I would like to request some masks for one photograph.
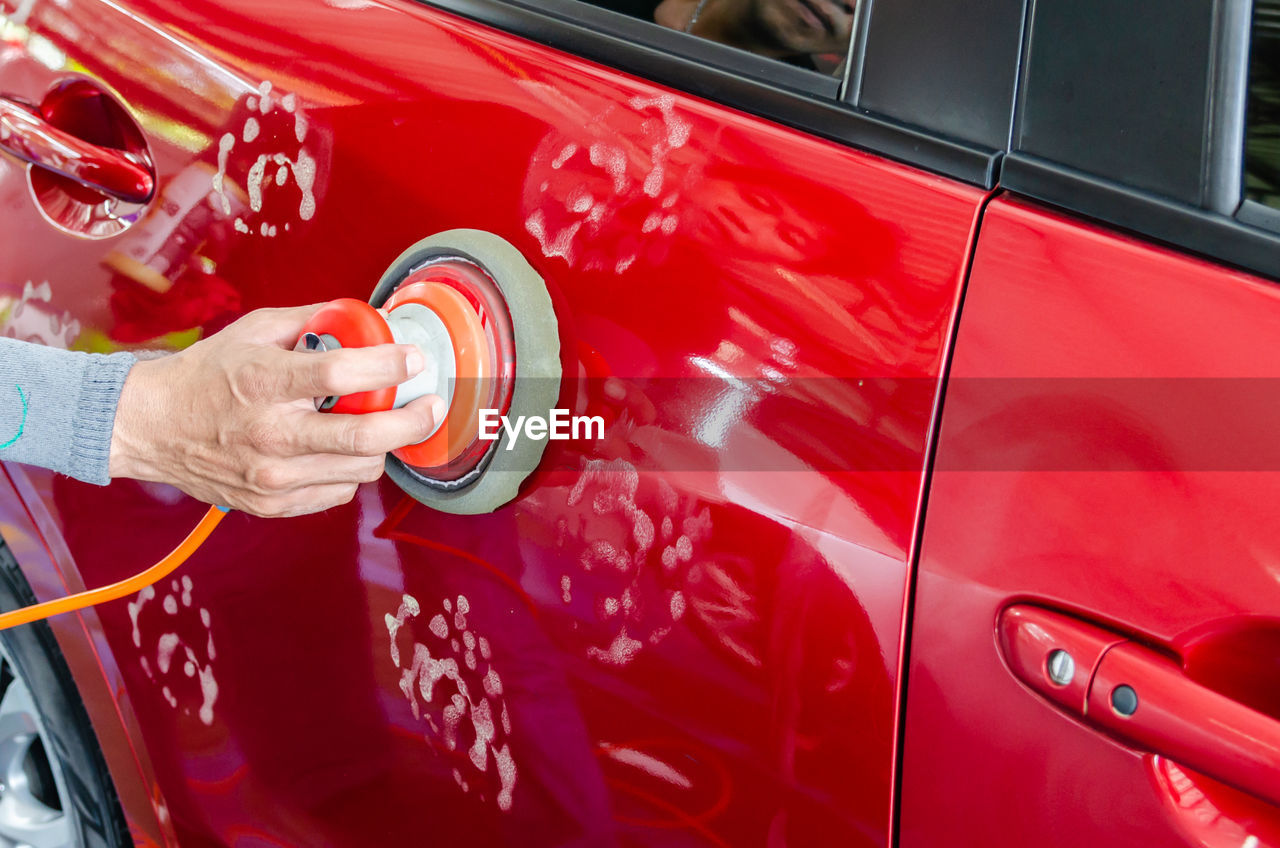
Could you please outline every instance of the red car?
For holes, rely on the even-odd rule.
[[[232,514],[180,573],[130,598],[0,635],[0,844],[29,846],[911,846],[1280,846],[1280,352],[1280,5],[1274,0],[1034,0],[662,0],[430,0],[0,0],[0,326],[6,335],[79,350],[179,349],[257,307],[368,297],[389,267],[392,286],[416,272],[393,262],[421,238],[464,227],[512,244],[544,280],[556,315],[563,408],[604,421],[603,437],[551,442],[512,502],[481,515],[436,510],[424,493],[479,486],[488,447],[469,445],[468,466],[446,480],[402,464],[340,510],[280,521]],[[9,463],[0,479],[1,590],[9,607],[123,579],[170,550],[207,508],[168,488],[122,480],[103,489]],[[487,268],[444,235],[438,253],[475,281]]]

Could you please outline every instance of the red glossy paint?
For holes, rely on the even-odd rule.
[[[902,846],[1275,846],[1280,817],[1275,806],[1191,770],[1195,763],[1236,785],[1255,789],[1278,767],[1272,731],[1280,717],[1273,684],[1280,657],[1280,524],[1274,516],[1280,485],[1274,433],[1280,289],[1274,284],[1131,239],[1014,200],[997,199],[985,211],[950,374],[929,498],[912,622],[900,829]],[[1003,610],[1033,604],[1132,641],[1098,660],[1088,710],[1094,726],[1019,682],[1016,663],[1003,663],[997,628]],[[1140,707],[1126,726],[1103,700],[1123,678],[1137,689]],[[1238,739],[1252,728],[1262,729],[1243,754]],[[1097,655],[1096,642],[1080,648],[1082,661]],[[1181,764],[1154,754],[1187,757]]]
[[[21,164],[0,159],[0,200],[7,220],[0,269],[10,335],[89,349],[185,344],[255,307],[367,296],[387,264],[418,238],[458,226],[490,230],[516,244],[548,282],[560,321],[567,406],[610,422],[602,442],[553,444],[519,500],[490,516],[454,517],[426,511],[385,481],[325,515],[271,522],[232,514],[175,583],[83,616],[84,627],[116,686],[115,699],[89,698],[98,725],[122,725],[139,750],[136,763],[107,750],[135,832],[156,843],[194,845],[544,844],[873,846],[887,843],[894,695],[907,560],[940,364],[982,192],[787,130],[409,2],[37,1],[18,23],[13,0],[0,0],[10,18],[0,50],[2,89],[32,100],[66,77],[91,77],[132,110],[155,157],[159,196],[122,235],[98,242],[59,232],[35,208]],[[204,510],[171,490],[123,481],[103,490],[17,467],[11,472],[56,556],[19,555],[32,572],[54,560],[70,584],[101,584],[155,561]],[[68,653],[81,652],[85,636],[56,624]],[[159,639],[169,633],[179,646],[162,658]],[[33,577],[42,598],[64,591]]]

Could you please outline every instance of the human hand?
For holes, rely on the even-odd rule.
[[[117,410],[109,459],[109,475],[171,484],[199,500],[266,517],[292,516],[318,511],[350,501],[359,483],[378,480],[388,451],[424,440],[447,410],[438,396],[423,397],[398,410],[356,415],[317,413],[313,398],[372,390],[399,384],[420,372],[425,365],[420,350],[410,345],[385,345],[320,352],[296,352],[291,350],[307,321],[321,306],[255,310],[214,335],[176,354],[136,363],[127,377]]]

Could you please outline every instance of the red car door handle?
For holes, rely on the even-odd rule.
[[[132,158],[126,151],[92,144],[51,125],[38,110],[10,98],[0,96],[0,148],[36,167],[51,171],[108,196],[131,203],[143,203],[150,199],[156,182],[145,166]]]
[[[1001,652],[1010,670],[1030,688],[1100,731],[1135,748],[1159,754],[1190,769],[1280,806],[1280,720],[1189,679],[1177,661],[1116,633],[1062,613],[1028,605],[1015,605],[1004,610],[997,627]]]
[[[1252,794],[1272,804],[1280,805],[1280,721],[1187,678],[1177,663],[1139,644],[1128,642],[1109,649],[1100,661],[1089,690],[1086,721],[1131,745],[1156,753],[1198,772]]]

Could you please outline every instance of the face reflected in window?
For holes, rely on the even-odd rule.
[[[830,71],[842,60],[852,32],[855,5],[852,0],[662,0],[654,11],[654,20],[659,24],[762,55],[785,60],[806,67]]]

